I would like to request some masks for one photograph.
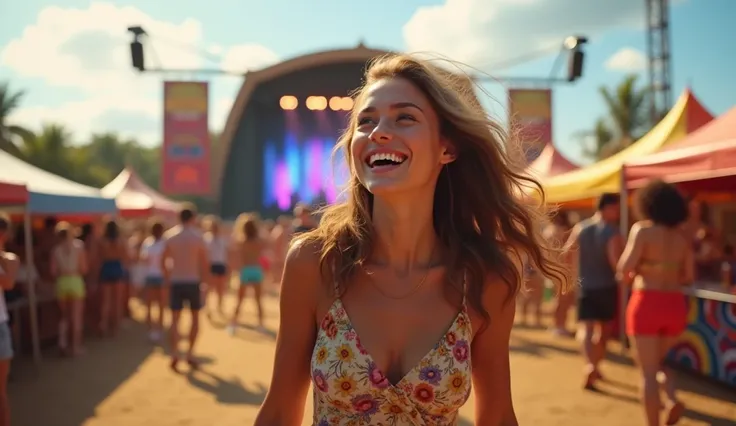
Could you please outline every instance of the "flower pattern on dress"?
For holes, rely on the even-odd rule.
[[[362,426],[373,425],[453,426],[457,424],[459,408],[468,400],[471,388],[470,344],[472,333],[465,305],[438,343],[396,385],[392,385],[362,345],[341,302],[338,297],[321,322],[311,360],[314,401],[314,425],[336,425]]]

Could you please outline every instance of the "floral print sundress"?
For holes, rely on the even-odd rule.
[[[392,384],[376,365],[371,356],[361,344],[360,340],[341,301],[337,298],[320,324],[311,360],[312,379],[314,400],[314,425],[321,426],[345,425],[350,426],[370,425],[377,426],[456,426],[459,415],[458,411],[468,399],[471,389],[471,370],[470,347],[472,335],[471,325],[464,297],[461,310],[437,344],[397,384]]]

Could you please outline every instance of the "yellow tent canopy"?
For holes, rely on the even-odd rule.
[[[681,95],[671,110],[650,132],[628,147],[614,155],[591,165],[560,175],[554,176],[542,182],[545,190],[546,200],[549,203],[589,205],[589,200],[607,192],[620,192],[620,174],[623,164],[629,160],[656,152],[668,145],[678,141],[688,134],[712,119],[712,117],[687,88]]]

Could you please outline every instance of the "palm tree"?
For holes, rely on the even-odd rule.
[[[594,129],[582,134],[589,139],[593,139],[593,147],[585,151],[586,155],[598,160],[605,158],[627,147],[636,141],[648,131],[649,113],[648,109],[649,89],[637,87],[638,75],[628,75],[613,91],[606,87],[600,87],[599,91],[609,112],[605,118],[597,120]]]
[[[617,144],[611,143],[614,139],[614,134],[604,119],[601,118],[597,119],[593,130],[579,132],[575,135],[579,138],[583,140],[583,155],[591,159],[596,160],[604,158],[613,154],[611,151],[611,147]]]
[[[604,100],[609,112],[609,117],[611,121],[617,138],[624,144],[629,144],[639,139],[648,130],[646,127],[649,121],[649,113],[648,108],[649,90],[645,88],[637,88],[638,75],[633,74],[628,76],[618,85],[613,93],[606,87],[599,88],[600,93]]]
[[[68,178],[73,174],[76,166],[82,166],[74,163],[72,156],[73,151],[71,148],[71,135],[62,125],[54,124],[44,124],[40,133],[26,140],[24,144],[20,149],[22,158],[34,165],[51,173]]]
[[[24,140],[32,137],[32,132],[20,126],[14,125],[7,121],[12,112],[18,108],[25,93],[23,91],[11,92],[7,81],[0,83],[0,150],[8,152],[15,156],[19,156],[21,152],[19,146],[16,142],[19,139]]]

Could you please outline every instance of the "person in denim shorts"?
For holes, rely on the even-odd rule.
[[[9,317],[4,295],[2,290],[8,290],[14,287],[16,274],[19,267],[19,261],[16,255],[5,251],[5,243],[10,237],[10,221],[7,215],[0,211],[0,426],[10,426],[10,412],[7,391],[7,385],[8,375],[10,368],[10,362],[13,357],[12,339],[10,329],[8,323]]]

